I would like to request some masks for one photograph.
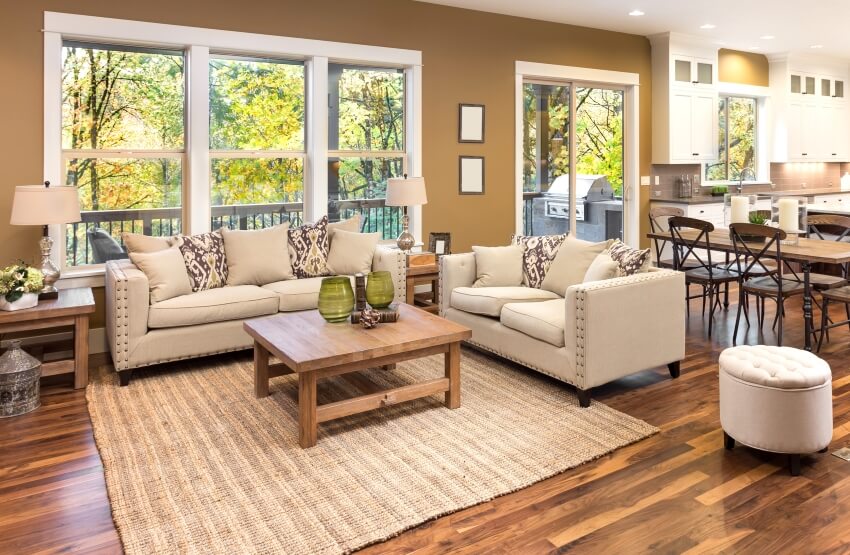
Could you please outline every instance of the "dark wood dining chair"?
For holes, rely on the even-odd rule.
[[[684,216],[684,209],[673,207],[656,207],[649,210],[649,222],[651,232],[655,234],[669,234],[669,219],[672,217],[680,217]],[[667,249],[670,244],[670,239],[653,239],[652,241],[654,250],[656,255],[656,266],[660,268],[674,269],[674,262],[672,249]]]
[[[850,277],[850,264],[840,264],[840,276],[816,273],[810,273],[810,283],[813,290],[820,293],[821,323],[819,330],[818,347],[819,352],[825,336],[829,341],[829,330],[844,325],[850,326],[850,287],[847,282]],[[850,242],[850,217],[825,214],[816,214],[808,216],[808,230],[810,238],[843,242]],[[832,303],[844,304],[846,319],[841,321],[833,321],[829,314],[829,308]]]
[[[680,216],[674,216],[669,219],[669,226],[674,257],[674,267],[684,271],[686,282],[686,304],[692,299],[701,296],[691,296],[689,288],[690,284],[702,287],[703,308],[707,298],[709,310],[708,337],[712,335],[714,311],[720,303],[720,287],[739,280],[737,274],[730,270],[718,267],[712,262],[712,254],[709,234],[715,230],[713,223],[697,219]],[[697,234],[683,235],[683,231],[693,231]],[[694,265],[688,268],[683,265],[689,261]]]
[[[804,285],[791,268],[794,279],[789,279],[785,277],[781,254],[781,241],[786,238],[786,233],[781,229],[755,224],[734,223],[730,225],[730,235],[738,268],[739,302],[733,334],[733,345],[737,345],[737,336],[742,312],[748,307],[750,295],[760,299],[759,320],[760,330],[764,320],[764,304],[767,299],[775,300],[777,306],[773,328],[778,325],[777,342],[780,347],[783,342],[783,325],[785,300],[790,297],[804,294]],[[769,264],[777,270],[765,275],[764,270]]]

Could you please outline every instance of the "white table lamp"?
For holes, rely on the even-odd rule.
[[[408,253],[415,244],[415,238],[409,231],[409,218],[407,214],[407,207],[412,206],[423,205],[427,203],[427,198],[425,186],[425,181],[423,177],[407,177],[406,175],[402,178],[392,178],[387,180],[386,199],[386,206],[403,206],[403,214],[402,223],[403,229],[397,240],[397,246],[403,251]]]
[[[66,186],[51,187],[49,181],[42,185],[16,186],[10,221],[10,225],[43,225],[43,236],[39,243],[42,257],[40,269],[44,276],[44,285],[39,298],[55,298],[58,294],[55,284],[61,273],[50,258],[53,242],[48,233],[48,225],[57,224],[64,224],[81,221],[80,208],[77,188]]]

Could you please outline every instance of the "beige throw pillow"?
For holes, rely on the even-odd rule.
[[[523,277],[523,248],[519,245],[492,247],[472,246],[475,256],[477,278],[472,287],[506,287],[522,285]]]
[[[618,265],[607,252],[603,252],[594,259],[584,276],[583,282],[601,281],[614,278],[618,276]]]
[[[371,271],[373,256],[381,234],[377,233],[362,233],[346,231],[338,228],[335,232],[330,248],[327,265],[329,273],[337,275],[353,275],[359,273],[367,274]]]
[[[125,232],[120,235],[128,253],[149,253],[167,249],[174,244],[174,237],[157,237],[134,233]]]
[[[289,222],[266,229],[247,231],[222,229],[228,270],[227,285],[261,285],[294,278],[289,255],[288,238]]]
[[[361,215],[358,213],[350,218],[338,222],[328,223],[327,227],[328,231],[329,241],[332,244],[336,231],[344,231],[358,233],[361,231]]]
[[[177,246],[149,253],[131,252],[129,256],[131,260],[146,276],[149,282],[151,302],[156,303],[175,297],[192,293],[192,287],[181,251]]]
[[[561,245],[557,255],[550,266],[542,283],[542,288],[563,296],[571,285],[582,283],[585,275],[596,257],[609,247],[611,240],[598,243],[594,243],[581,240],[569,236]]]

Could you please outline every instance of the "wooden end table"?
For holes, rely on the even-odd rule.
[[[88,383],[88,358],[89,316],[96,310],[91,287],[60,290],[57,299],[40,300],[36,307],[15,311],[0,311],[0,333],[25,332],[67,326],[72,326],[74,330],[74,359],[45,362],[42,365],[42,377],[73,373],[75,389],[85,388]]]
[[[438,297],[439,289],[439,269],[437,264],[428,264],[430,265],[409,266],[406,270],[406,295],[407,303],[418,307],[424,310],[435,314],[439,312]],[[431,292],[422,293],[418,295],[415,294],[415,285],[431,284]]]
[[[471,329],[402,303],[398,322],[381,324],[370,330],[349,323],[329,324],[315,310],[280,314],[248,321],[243,324],[245,330],[254,340],[254,377],[255,397],[260,398],[268,396],[270,378],[292,373],[298,374],[299,443],[303,449],[316,444],[318,423],[444,392],[444,405],[451,409],[460,407],[460,342],[471,337]],[[317,383],[319,379],[377,367],[390,367],[397,362],[443,353],[446,373],[443,377],[322,405],[317,405]],[[281,360],[278,364],[269,364],[270,354]]]

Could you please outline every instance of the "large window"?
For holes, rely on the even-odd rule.
[[[101,229],[119,244],[122,230],[153,235],[169,235],[181,232],[184,153],[184,53],[65,42],[62,49],[62,170],[66,184],[79,188],[83,222],[67,226],[65,255],[66,265],[96,264],[121,254],[103,245],[107,238],[94,236]]]
[[[743,176],[745,180],[756,180],[756,141],[757,119],[757,99],[745,97],[725,96],[720,98],[718,106],[719,115],[718,162],[713,164],[705,164],[705,181],[715,181],[740,180]]]
[[[348,218],[359,212],[362,217],[362,226],[365,231],[381,232],[384,238],[394,238],[401,232],[401,209],[384,206],[387,179],[405,174],[405,74],[399,70],[338,65],[331,64],[329,68],[329,90],[330,104],[328,138],[329,147],[328,174],[328,216],[331,221]]]
[[[387,178],[408,174],[421,176],[421,51],[188,27],[172,27],[167,38],[158,24],[45,12],[44,51],[45,180],[78,188],[83,222],[49,228],[50,235],[66,247],[58,250],[56,263],[66,267],[100,264],[110,259],[127,257],[121,238],[123,231],[158,236],[202,233],[220,228],[259,229],[286,222],[297,225],[327,216],[333,221],[361,214],[363,231],[380,232],[385,239],[396,238],[401,228],[401,208],[385,206]],[[411,211],[411,231],[421,233],[420,211]],[[82,268],[63,276],[86,276],[98,268]]]
[[[234,229],[251,229],[265,227],[287,221],[299,226],[303,213],[305,129],[305,81],[304,64],[275,60],[215,57],[211,59],[209,72],[210,94],[211,220],[212,230],[224,226]]]

